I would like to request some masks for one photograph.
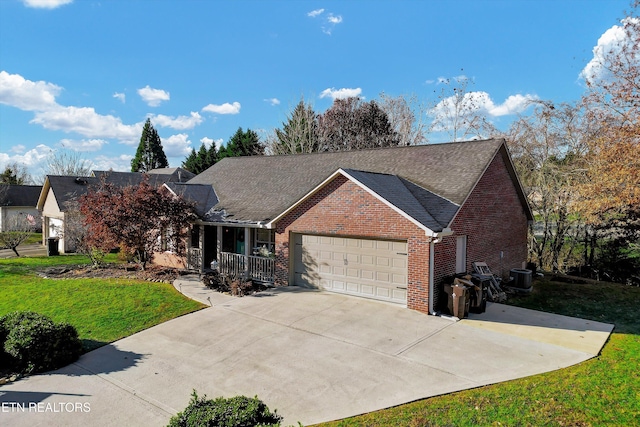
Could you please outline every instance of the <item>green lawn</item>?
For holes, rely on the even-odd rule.
[[[575,366],[557,371],[475,389],[432,398],[340,421],[322,424],[320,426],[380,426],[604,426],[640,426],[640,308],[640,288],[614,284],[568,284],[548,281],[534,281],[534,292],[529,296],[510,299],[509,304],[545,311],[591,319],[616,325],[614,332],[599,356]],[[474,360],[471,351],[468,359]]]
[[[44,267],[59,265],[90,264],[87,257],[73,255],[54,257],[17,258],[0,260],[0,315],[19,310],[30,310],[49,316],[54,320],[68,322],[76,327],[87,351],[132,334],[157,324],[204,307],[201,303],[187,299],[174,289],[172,285],[124,279],[46,279],[38,276],[35,271]],[[114,257],[110,256],[109,260],[114,261]]]

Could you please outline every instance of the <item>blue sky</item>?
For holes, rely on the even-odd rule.
[[[367,100],[377,99],[381,91],[391,95],[414,95],[423,103],[437,103],[442,80],[464,75],[473,82],[469,89],[479,94],[487,118],[503,130],[523,110],[526,100],[537,98],[557,102],[578,100],[585,87],[579,75],[594,57],[594,47],[607,45],[629,1],[553,1],[482,0],[474,1],[229,1],[155,0],[138,1],[110,0],[0,0],[0,168],[15,161],[27,167],[34,176],[41,174],[50,150],[73,150],[92,163],[94,170],[129,170],[146,117],[150,117],[160,136],[171,166],[179,166],[192,147],[197,149],[201,143],[225,143],[238,127],[254,129],[262,136],[280,126],[290,109],[304,96],[319,113],[329,107],[336,96],[357,95]]]

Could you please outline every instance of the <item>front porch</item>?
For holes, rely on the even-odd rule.
[[[187,268],[201,273],[217,269],[222,275],[242,278],[264,283],[274,283],[275,273],[275,260],[273,256],[274,244],[274,230],[248,226],[201,224],[193,224],[190,242],[187,253]]]

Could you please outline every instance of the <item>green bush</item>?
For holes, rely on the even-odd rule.
[[[77,360],[82,350],[82,344],[78,337],[76,329],[71,325],[64,323],[55,323],[48,317],[32,312],[14,312],[0,318],[0,341],[5,354],[3,359],[15,368],[27,373],[37,372],[59,368]]]
[[[265,403],[256,397],[250,398],[243,396],[237,396],[227,399],[220,397],[213,400],[207,399],[205,394],[201,399],[194,390],[189,404],[184,411],[171,418],[169,427],[229,427],[280,426],[282,417],[276,414],[277,411],[271,412]]]

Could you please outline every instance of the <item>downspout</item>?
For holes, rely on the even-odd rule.
[[[433,304],[434,296],[434,289],[435,285],[434,280],[434,272],[435,262],[434,260],[435,244],[441,242],[444,237],[452,235],[453,231],[449,227],[442,229],[442,231],[431,236],[429,240],[429,279],[428,312],[431,316],[436,314]]]
[[[428,307],[428,312],[431,316],[436,314],[433,307],[434,289],[434,251],[435,243],[433,238],[431,238],[429,244],[429,284]]]

